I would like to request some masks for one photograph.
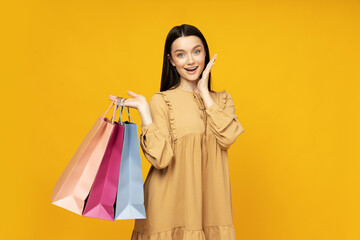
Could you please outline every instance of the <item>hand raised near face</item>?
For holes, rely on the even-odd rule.
[[[208,86],[209,74],[213,65],[214,65],[215,61],[217,57],[217,54],[215,54],[209,62],[204,70],[203,69],[202,77],[198,82],[197,87],[199,90],[200,91],[206,91],[208,90]]]

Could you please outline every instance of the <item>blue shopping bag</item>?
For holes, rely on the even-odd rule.
[[[120,169],[118,183],[118,188],[115,206],[115,220],[132,219],[142,219],[146,218],[144,203],[144,195],[142,170],[139,141],[137,126],[134,122],[130,122],[130,115],[128,111],[129,121],[124,121],[125,130],[124,131],[123,145]]]

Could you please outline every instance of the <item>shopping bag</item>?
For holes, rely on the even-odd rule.
[[[88,195],[99,167],[114,125],[112,123],[115,116],[116,106],[112,117],[110,120],[105,117],[107,113],[116,103],[117,99],[114,99],[108,109],[97,120],[78,148],[60,177],[53,189],[52,204],[59,206],[80,215],[83,213],[84,202]]]
[[[118,185],[119,172],[123,147],[124,128],[124,124],[120,119],[120,122],[114,122],[114,118],[111,123],[114,124],[113,130],[106,149],[98,171],[88,197],[85,204],[84,210],[82,215],[84,216],[108,220],[114,220],[114,207]],[[120,116],[121,116],[120,106],[117,102],[116,107],[118,107]]]
[[[129,120],[124,122],[125,129],[123,146],[120,169],[117,196],[115,206],[115,220],[128,219],[141,219],[146,218],[144,203],[144,197],[143,184],[142,169],[140,151],[137,124],[130,122],[131,117],[128,111]]]

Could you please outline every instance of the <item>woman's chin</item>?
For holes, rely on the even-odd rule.
[[[183,76],[183,80],[184,79],[188,81],[198,81],[200,76],[190,75],[192,76]]]

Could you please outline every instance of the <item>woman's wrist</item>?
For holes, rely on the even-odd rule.
[[[206,90],[200,91],[200,94],[204,102],[205,108],[207,109],[211,107],[214,102],[212,98],[211,99],[210,91],[209,93],[208,89],[204,89]]]
[[[147,104],[145,104],[138,108],[139,113],[142,121],[142,125],[144,126],[149,125],[153,122],[152,121],[149,105]]]

